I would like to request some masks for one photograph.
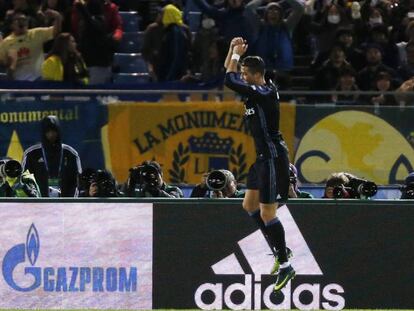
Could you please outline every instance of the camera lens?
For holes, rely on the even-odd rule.
[[[227,183],[227,176],[222,172],[218,170],[214,171],[212,171],[208,176],[206,180],[207,187],[211,190],[214,191],[220,191],[224,189],[226,187]]]
[[[5,177],[16,178],[20,176],[22,172],[22,168],[20,163],[18,161],[14,160],[10,160],[1,166],[1,170],[0,174]]]

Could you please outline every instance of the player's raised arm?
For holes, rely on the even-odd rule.
[[[243,38],[239,37],[236,37],[231,40],[231,41],[227,55],[225,60],[224,67],[227,69],[229,66],[233,52],[234,46],[241,44],[245,43],[244,42]]]
[[[225,85],[229,88],[243,96],[249,96],[255,94],[255,89],[254,85],[250,84],[239,76],[238,69],[238,64],[239,60],[245,53],[248,47],[246,41],[241,38],[235,38],[231,41],[234,45],[233,48],[231,43],[226,61],[226,66]],[[242,76],[243,74],[243,62],[242,64]]]
[[[247,50],[248,46],[247,42],[241,38],[235,38],[232,41],[234,40],[234,44],[233,48],[231,43],[230,45],[229,52],[227,56],[228,58],[231,51],[232,52],[228,63],[226,68],[226,72],[237,72],[238,70],[237,65],[242,55],[243,56]]]

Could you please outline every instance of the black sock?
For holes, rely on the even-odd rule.
[[[285,233],[284,228],[282,224],[278,218],[277,217],[265,224],[265,233],[266,231],[268,237],[271,244],[276,248],[278,257],[280,263],[284,263],[288,261],[287,257],[285,237]]]
[[[265,224],[262,219],[260,214],[260,210],[259,210],[252,213],[249,212],[249,216],[251,216],[255,222],[256,222],[260,229],[274,256],[276,257],[277,253],[275,248],[273,244],[270,241],[268,236],[266,232],[266,228]]]

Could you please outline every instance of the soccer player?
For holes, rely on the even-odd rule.
[[[287,200],[289,187],[289,168],[288,149],[279,130],[279,96],[277,88],[271,81],[265,82],[265,64],[259,56],[247,56],[241,62],[241,74],[238,73],[238,64],[240,59],[245,53],[248,46],[246,41],[242,38],[233,38],[225,62],[226,73],[225,85],[244,97],[245,107],[245,115],[254,139],[257,157],[255,163],[250,167],[247,180],[247,189],[243,203],[243,207],[256,222],[262,231],[272,250],[276,250],[275,266],[274,270],[278,270],[277,278],[274,288],[276,292],[282,289],[295,275],[295,271],[289,263],[283,225],[276,215],[278,204]]]

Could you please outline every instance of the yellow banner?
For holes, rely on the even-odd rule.
[[[110,164],[112,171],[118,180],[122,181],[127,178],[129,169],[145,160],[150,160],[154,159],[162,165],[165,181],[173,183],[187,183],[194,184],[200,182],[202,174],[213,169],[223,168],[231,170],[240,182],[244,182],[250,166],[255,160],[255,147],[243,117],[245,107],[239,102],[232,101],[224,102],[212,102],[201,101],[192,103],[174,102],[148,103],[118,103],[109,105],[109,121],[107,130],[108,144],[106,155],[110,160]],[[280,128],[289,147],[293,151],[295,119],[295,105],[281,104]]]

